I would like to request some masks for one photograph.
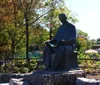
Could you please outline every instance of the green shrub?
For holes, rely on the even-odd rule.
[[[36,64],[30,64],[29,71],[32,71],[36,69]]]
[[[20,68],[20,72],[23,73],[28,73],[29,72],[29,68],[25,68],[27,67],[23,68]]]
[[[6,68],[6,71],[8,73],[12,72],[15,73],[21,72],[19,73],[24,73],[28,72],[33,71],[36,69],[37,63],[35,58],[34,60],[32,59],[30,60],[30,64],[29,68],[27,68],[27,64],[26,60],[22,59],[24,60],[15,60],[11,61],[13,60],[7,62],[6,67],[5,69],[5,66],[3,64],[0,69],[0,73],[4,73],[5,71]]]
[[[20,70],[21,69],[17,67],[13,67],[13,73],[18,73]]]
[[[0,66],[0,73],[4,73],[4,66]]]
[[[80,66],[84,67],[86,67],[82,69],[85,70],[85,71],[90,73],[91,72],[95,71],[96,69],[97,71],[100,65],[100,61],[93,60],[92,59],[96,59],[100,58],[100,55],[96,53],[92,53],[86,54],[80,53],[78,57],[78,58],[87,59],[91,59],[91,60],[78,60]]]
[[[19,67],[23,67],[26,62],[25,60],[18,60],[16,61],[15,62],[15,66]]]

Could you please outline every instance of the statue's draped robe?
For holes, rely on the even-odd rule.
[[[69,63],[70,56],[72,56],[72,54],[75,48],[75,42],[74,42],[70,44],[59,45],[58,47],[51,47],[47,45],[45,46],[43,54],[43,61],[47,68],[48,67],[54,69],[64,69],[69,68],[68,61]],[[75,26],[68,22],[66,22],[66,23],[62,25],[59,27],[57,32],[55,36],[51,41],[52,44],[52,41],[56,41],[56,43],[58,43],[63,40],[67,41],[70,40],[76,39],[76,31]]]

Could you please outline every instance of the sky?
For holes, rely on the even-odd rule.
[[[88,35],[90,38],[91,39],[95,39],[100,38],[100,0],[64,0],[66,1],[66,5],[68,8],[69,9],[74,13],[78,15],[76,17],[79,21],[79,22],[75,24],[76,28],[82,30],[84,32],[88,33]]]

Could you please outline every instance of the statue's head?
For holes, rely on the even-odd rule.
[[[67,19],[66,15],[64,13],[60,13],[62,14],[59,14],[59,20],[63,23],[65,23]]]

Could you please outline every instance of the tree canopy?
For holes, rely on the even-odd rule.
[[[10,42],[11,46],[11,54],[13,58],[17,53],[17,55],[21,55],[21,53],[25,53],[26,43],[27,45],[29,50],[26,51],[30,51],[30,47],[33,47],[32,51],[34,48],[37,44],[41,50],[43,50],[44,42],[45,41],[51,37],[49,36],[53,37],[55,35],[56,31],[60,24],[59,19],[58,21],[58,16],[60,13],[64,13],[67,15],[69,22],[70,20],[73,24],[74,23],[78,21],[74,14],[65,6],[64,0],[1,0],[0,3],[0,42]],[[88,36],[88,34],[80,30],[78,31],[79,35],[78,40],[78,45],[82,47],[83,45],[84,49],[89,48],[87,44]],[[52,34],[51,36],[49,32],[52,32]],[[81,34],[81,38],[80,36]],[[83,37],[84,35],[84,39]],[[26,42],[27,41],[29,42]],[[82,41],[84,42],[81,42]]]

